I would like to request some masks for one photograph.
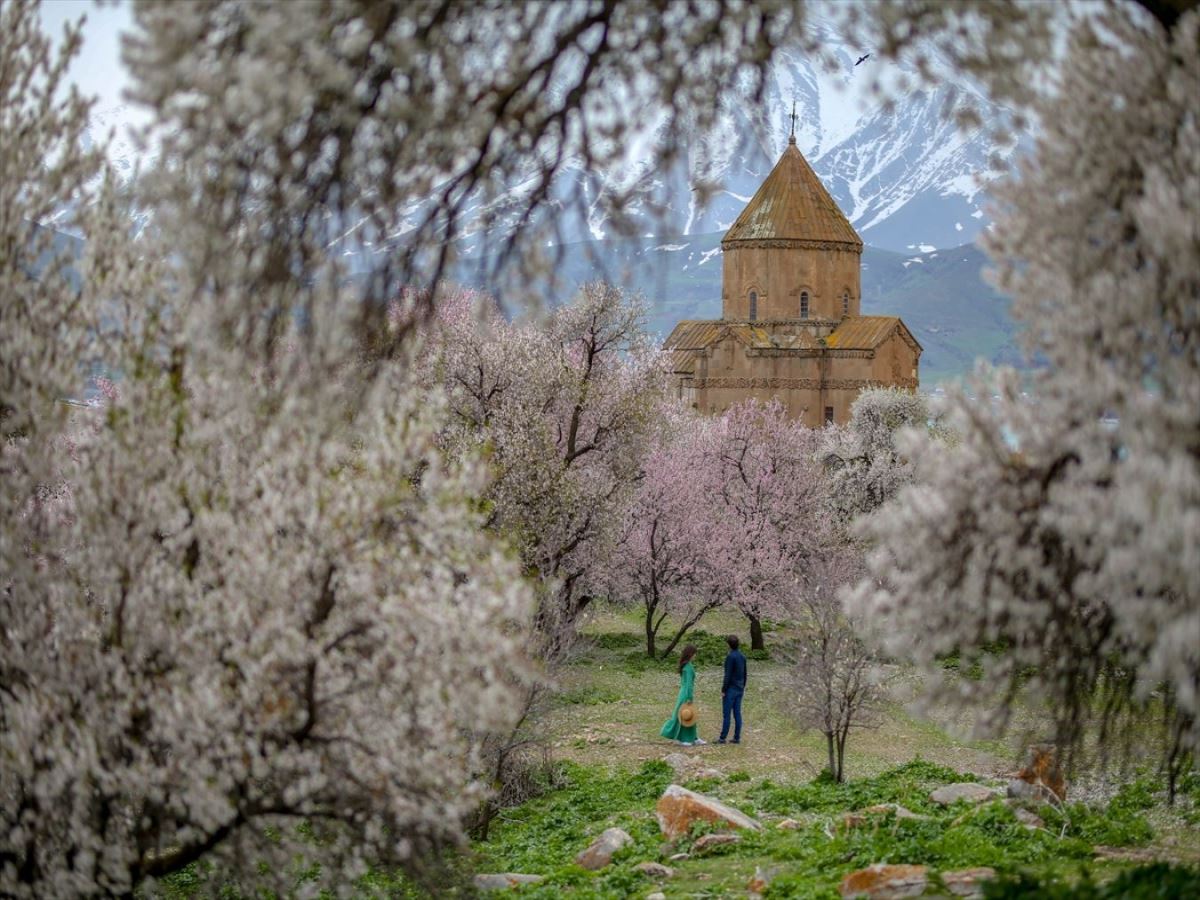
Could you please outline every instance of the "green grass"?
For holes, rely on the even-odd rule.
[[[750,660],[744,744],[683,749],[660,739],[657,731],[673,706],[679,683],[674,661],[644,661],[640,620],[635,613],[603,608],[592,614],[578,660],[560,675],[560,690],[546,723],[558,767],[552,790],[518,807],[502,811],[487,840],[454,857],[436,896],[470,896],[467,881],[472,872],[520,872],[544,875],[547,881],[505,895],[542,898],[640,898],[657,889],[672,897],[741,897],[757,868],[773,873],[768,898],[835,898],[843,875],[876,862],[929,865],[934,881],[941,872],[986,864],[1002,875],[988,890],[995,898],[1034,897],[1096,899],[1200,896],[1199,775],[1185,772],[1176,810],[1165,809],[1160,779],[1144,775],[1127,783],[1103,807],[1071,802],[1060,809],[1040,808],[1046,828],[1029,831],[1002,802],[944,808],[928,800],[932,787],[956,781],[989,781],[1015,767],[1018,747],[960,737],[961,716],[915,714],[904,703],[916,687],[902,671],[877,727],[852,734],[847,749],[848,783],[836,784],[822,774],[826,748],[821,734],[799,728],[786,706],[784,667],[777,659]],[[765,830],[683,861],[669,861],[672,854],[691,851],[703,827],[677,842],[665,842],[654,815],[655,802],[674,775],[662,758],[679,751],[726,775],[684,782],[759,819]],[[745,634],[745,620],[720,613],[706,619],[694,642],[699,645],[697,688],[701,734],[711,741],[720,725],[719,692],[725,633]],[[205,860],[170,879],[149,896],[266,898],[250,875],[230,881]],[[608,826],[623,827],[634,840],[597,874],[576,867],[574,857]],[[397,875],[376,868],[351,885],[351,896],[410,898],[431,896]],[[297,857],[292,895],[313,894],[322,881],[319,870]],[[846,826],[846,813],[884,804],[898,804],[923,818],[905,819],[890,813],[866,815],[863,823]],[[633,869],[647,859],[671,865],[676,874],[658,884]],[[1099,845],[1126,849],[1128,859],[1096,860]],[[766,636],[769,649],[787,637],[772,627]],[[796,821],[794,831],[775,827],[785,817]],[[1186,865],[1165,866],[1155,858]]]
[[[824,777],[808,782],[781,785],[769,779],[708,784],[707,791],[762,820],[766,827],[760,833],[744,832],[740,844],[720,846],[677,863],[668,861],[672,853],[691,851],[697,837],[712,827],[704,827],[675,842],[664,842],[653,815],[654,803],[672,775],[662,762],[648,762],[636,770],[566,765],[566,786],[510,812],[486,844],[477,845],[475,864],[486,871],[516,871],[544,875],[546,882],[520,891],[520,896],[543,897],[617,898],[654,887],[633,868],[641,861],[661,861],[675,868],[675,875],[659,886],[670,896],[731,896],[740,894],[757,867],[777,870],[767,897],[837,897],[836,886],[847,873],[877,862],[921,864],[935,873],[988,865],[1015,884],[1058,885],[1077,882],[1089,871],[1097,836],[1121,845],[1142,840],[1141,826],[1128,826],[1140,818],[1145,795],[1137,788],[1120,794],[1105,808],[1072,813],[1066,828],[1026,829],[1003,802],[942,808],[928,801],[928,790],[939,784],[972,779],[970,775],[918,760],[848,784],[836,784]],[[635,839],[603,871],[590,874],[572,861],[603,829],[614,826],[624,828]],[[848,827],[841,819],[845,812],[881,803],[899,803],[924,818],[902,819],[889,812],[868,816],[866,823]],[[1200,876],[1183,869],[1156,870],[1156,875],[1186,884]],[[772,826],[784,815],[800,821],[798,830],[781,830]],[[1090,831],[1099,820],[1114,823],[1101,835]]]
[[[769,827],[734,846],[721,846],[698,858],[669,863],[670,854],[689,850],[696,835],[667,846],[653,817],[654,790],[666,775],[656,762],[680,748],[658,738],[658,730],[673,705],[679,684],[675,661],[645,658],[641,622],[636,612],[599,608],[585,627],[586,651],[561,677],[566,700],[557,706],[548,723],[555,754],[567,763],[570,785],[506,814],[487,846],[477,846],[479,870],[531,872],[547,876],[545,884],[518,892],[523,897],[638,897],[660,888],[670,897],[742,896],[756,868],[775,871],[768,897],[837,897],[836,886],[845,873],[875,862],[908,862],[930,866],[934,873],[984,864],[1003,874],[1006,885],[1034,884],[1104,891],[1115,875],[1140,871],[1133,860],[1094,860],[1096,845],[1133,848],[1130,855],[1155,853],[1196,866],[1200,855],[1179,849],[1196,844],[1197,832],[1184,818],[1200,780],[1189,774],[1180,785],[1185,797],[1178,812],[1165,813],[1159,783],[1153,779],[1133,780],[1102,809],[1072,802],[1059,811],[1042,808],[1046,829],[1029,831],[1002,802],[942,809],[927,799],[931,788],[951,781],[984,781],[1017,767],[1018,745],[964,738],[971,719],[948,711],[916,714],[905,703],[920,685],[901,670],[877,727],[852,733],[847,749],[848,784],[835,784],[821,774],[826,756],[823,736],[798,727],[785,702],[785,665],[773,658],[750,661],[744,744],[683,749],[702,765],[725,771],[726,777],[683,782],[760,818]],[[745,619],[723,613],[709,617],[687,642],[697,643],[697,692],[701,735],[711,742],[720,726],[719,686],[725,634],[737,633],[747,640]],[[611,824],[627,829],[635,842],[598,876],[576,868],[571,860],[596,835]],[[914,820],[876,814],[861,828],[842,827],[845,812],[893,802],[925,818]],[[632,867],[642,860],[661,861],[677,869],[674,876],[658,885],[640,876]],[[1031,732],[1045,726],[1032,710],[1021,710],[1021,728]],[[1194,879],[1193,869],[1172,869],[1152,877]],[[774,627],[767,635],[768,653],[787,637]],[[785,817],[799,821],[799,829],[782,831],[771,826]],[[948,666],[947,678],[962,677]]]

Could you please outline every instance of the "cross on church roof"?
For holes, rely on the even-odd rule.
[[[789,138],[789,143],[794,144],[795,142],[795,131],[796,109],[796,103],[794,99],[793,102],[791,116],[791,130]]]

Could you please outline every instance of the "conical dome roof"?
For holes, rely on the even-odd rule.
[[[722,247],[729,250],[739,242],[778,241],[797,242],[797,246],[816,243],[831,243],[851,245],[861,252],[863,242],[798,149],[793,136],[780,160],[722,239]]]

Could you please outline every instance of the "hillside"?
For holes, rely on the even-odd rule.
[[[678,748],[657,736],[678,685],[673,663],[645,660],[635,618],[609,611],[593,618],[582,655],[568,672],[549,727],[556,767],[549,792],[503,814],[487,841],[474,843],[471,864],[476,871],[533,874],[545,879],[513,892],[518,896],[595,898],[646,897],[659,890],[666,897],[745,897],[752,885],[771,898],[838,898],[838,885],[848,873],[878,863],[926,865],[929,894],[944,896],[938,884],[951,873],[986,866],[1011,883],[1000,896],[1183,897],[1200,888],[1200,871],[1145,867],[1154,861],[1193,867],[1200,863],[1200,832],[1196,827],[1200,789],[1173,811],[1165,809],[1151,779],[1124,778],[1119,786],[1091,776],[1071,785],[1066,807],[1029,809],[1003,801],[1004,773],[1012,771],[1018,749],[1012,744],[966,740],[960,733],[970,722],[914,715],[903,702],[914,683],[901,671],[880,727],[852,733],[848,750],[850,782],[839,786],[819,777],[824,751],[820,734],[798,728],[788,714],[782,662],[751,659],[743,744]],[[764,827],[761,832],[740,831],[737,843],[712,843],[703,836],[722,828],[702,827],[675,841],[665,841],[653,811],[660,795],[669,783],[679,783],[755,817]],[[697,693],[701,736],[714,741],[720,723],[719,692],[723,646],[716,636],[699,634]],[[608,865],[592,873],[572,862],[602,831],[619,826],[633,838]],[[996,799],[976,805],[961,800],[944,807],[930,797],[932,791],[949,783],[982,785],[999,791]],[[738,620],[718,615],[708,629],[738,628]],[[1080,886],[1093,880],[1108,886],[1092,894]],[[768,635],[768,648],[778,650],[785,637]],[[1027,713],[1020,729],[1035,729],[1037,718]]]
[[[1025,365],[1016,337],[1017,327],[1009,315],[1009,302],[981,279],[986,260],[979,248],[969,244],[949,249],[903,254],[869,246],[864,250],[862,274],[863,314],[901,315],[924,349],[921,361],[921,382],[927,388],[970,372],[978,357],[993,363]],[[649,329],[664,338],[680,319],[720,318],[721,272],[720,231],[668,239],[652,238],[579,242],[555,248],[563,291],[539,298],[554,303],[580,282],[598,278],[620,282],[644,294],[650,305]],[[470,283],[470,263],[462,268],[462,278]]]

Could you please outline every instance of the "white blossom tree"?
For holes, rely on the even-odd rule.
[[[861,576],[862,560],[858,547],[833,545],[799,572],[787,589],[781,592],[779,602],[784,617],[792,623],[797,636],[788,649],[787,703],[800,725],[818,730],[826,739],[828,773],[839,784],[845,780],[845,748],[851,730],[877,726],[883,694],[879,661],[872,648],[863,622],[846,615],[837,593]]]
[[[472,309],[472,296],[447,305],[436,323],[427,369],[435,383],[444,386],[455,415],[445,438],[454,448],[486,448],[496,477],[486,496],[489,524],[518,549],[525,568],[543,587],[539,615],[540,630],[558,650],[568,644],[576,620],[593,598],[601,567],[619,539],[618,531],[633,499],[643,458],[655,438],[667,375],[644,330],[642,302],[607,284],[586,284],[573,301],[552,312],[544,321],[506,322],[494,306],[485,306],[482,320]]]
[[[862,514],[872,512],[896,494],[901,487],[912,479],[913,465],[897,448],[897,435],[904,428],[926,429],[930,423],[930,412],[927,400],[920,393],[896,388],[873,388],[862,391],[852,406],[850,421],[844,426],[828,426],[821,432],[822,456],[830,481],[830,496],[842,522],[848,524]]]
[[[137,3],[138,23],[126,54],[137,75],[136,97],[164,109],[168,126],[186,122],[196,171],[222,172],[223,189],[241,192],[251,204],[264,200],[290,213],[284,221],[257,223],[267,231],[285,229],[292,239],[320,233],[330,245],[371,258],[369,288],[381,304],[403,287],[431,287],[452,271],[469,235],[477,242],[480,276],[509,303],[530,297],[529,274],[552,278],[567,221],[599,221],[616,233],[630,233],[629,205],[654,209],[653,175],[684,155],[683,125],[702,134],[731,103],[761,98],[772,53],[784,44],[821,45],[804,31],[804,4],[710,3],[699,0],[588,0],[566,3],[512,3],[505,0],[399,0],[317,4],[297,16],[290,3],[222,1],[200,4]],[[659,135],[646,176],[629,178],[631,136],[645,124],[633,112],[654,117]],[[619,186],[595,196],[584,187],[564,189],[564,178],[574,172],[614,172]],[[210,211],[232,230],[244,214],[231,206]],[[323,199],[323,215],[305,215],[314,196]],[[166,154],[175,155],[170,128],[161,133]],[[264,266],[287,266],[289,258],[263,259]],[[177,91],[180,74],[190,82],[187,94]],[[716,186],[697,184],[701,197]]]
[[[266,114],[195,181],[190,166],[207,153],[209,133],[180,112],[197,71],[162,60],[154,72],[156,110],[177,129],[145,198],[158,226],[137,243],[129,240],[130,209],[100,177],[101,154],[79,150],[88,106],[62,84],[65,67],[78,42],[73,31],[56,58],[27,3],[0,6],[0,316],[0,417],[4,441],[0,456],[0,894],[32,897],[126,894],[201,857],[289,888],[288,863],[301,851],[322,863],[327,877],[344,884],[368,862],[419,871],[439,849],[462,841],[462,820],[483,797],[478,737],[511,726],[531,675],[520,639],[533,600],[516,564],[484,528],[476,501],[488,483],[478,459],[446,459],[437,445],[445,404],[412,382],[405,359],[416,349],[393,328],[389,361],[364,351],[364,315],[336,262],[313,235],[269,225],[320,214],[325,196],[285,177],[250,205],[239,189],[268,177],[270,150],[292,123]],[[98,357],[115,375],[108,402],[68,422],[61,399],[83,391],[87,362]],[[86,244],[81,255],[63,258],[42,226],[65,208]],[[214,117],[234,116],[244,98],[231,91],[214,99]],[[304,823],[319,839],[297,844],[296,826]]]
[[[1167,725],[1161,742],[1172,786],[1181,762],[1200,746],[1200,322],[1200,130],[1194,101],[1200,93],[1200,13],[1165,3],[1130,4],[1113,2],[1071,19],[1061,65],[1038,92],[1020,84],[1021,28],[999,7],[977,7],[981,46],[1006,33],[1018,57],[1007,62],[976,53],[977,70],[998,97],[1020,100],[1041,124],[1033,156],[997,189],[997,223],[985,240],[999,287],[1012,295],[1029,350],[1045,361],[1023,393],[1015,373],[999,371],[973,388],[991,403],[954,393],[951,403],[958,447],[919,437],[904,450],[918,465],[917,481],[869,523],[873,578],[855,591],[851,608],[885,622],[895,651],[912,651],[923,661],[956,648],[977,653],[999,642],[1007,652],[989,657],[985,678],[956,688],[992,703],[1001,725],[1026,672],[1054,715],[1058,740],[1077,748],[1089,724],[1099,721],[1103,747],[1119,725],[1141,722],[1148,713]]]

